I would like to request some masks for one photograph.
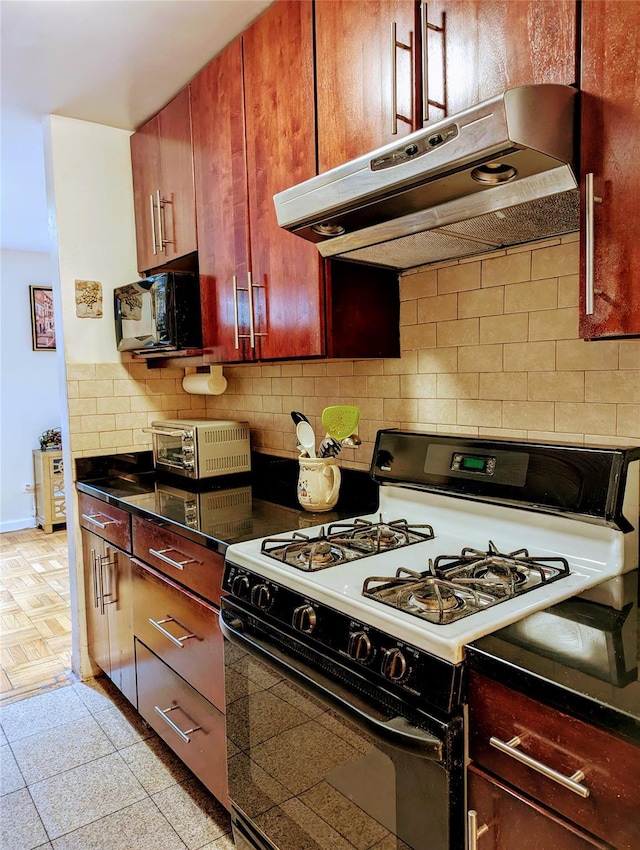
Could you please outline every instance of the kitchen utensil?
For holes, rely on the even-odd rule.
[[[341,441],[355,432],[359,423],[360,417],[360,411],[358,407],[346,405],[338,405],[325,408],[322,413],[322,424],[327,434],[337,440]]]
[[[291,411],[290,415],[296,427],[299,422],[309,422],[308,418],[302,413],[297,411]]]
[[[362,442],[358,435],[355,433],[345,438],[342,442],[342,447],[347,448],[359,448]]]
[[[323,458],[335,457],[339,454],[341,447],[341,443],[327,434],[320,444],[318,451],[318,457]]]
[[[306,419],[298,422],[296,426],[296,432],[299,444],[305,449],[310,458],[316,458],[316,443],[314,431],[310,424]]]

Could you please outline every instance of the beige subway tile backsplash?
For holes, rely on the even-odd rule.
[[[295,458],[297,450],[289,411],[304,410],[321,438],[320,412],[328,404],[351,403],[359,405],[361,449],[342,452],[340,464],[367,470],[378,429],[386,427],[401,427],[438,432],[552,440],[617,442],[640,441],[640,340],[606,340],[587,343],[578,338],[579,244],[578,234],[410,271],[401,275],[401,357],[388,359],[284,362],[228,365],[223,368],[229,386],[222,396],[194,396],[182,391],[183,369],[151,369],[126,355],[120,364],[66,364],[72,453],[87,455],[150,448],[150,437],[141,430],[155,418],[238,418],[250,421],[254,447]]]

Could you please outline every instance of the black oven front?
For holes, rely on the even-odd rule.
[[[461,714],[427,713],[423,707],[368,679],[349,664],[275,624],[239,599],[223,598],[220,625],[225,636],[225,678],[229,787],[235,843],[239,850],[453,850],[464,847],[463,737]]]

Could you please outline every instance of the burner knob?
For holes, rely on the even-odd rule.
[[[233,579],[231,589],[233,595],[241,599],[248,599],[249,595],[250,583],[247,575],[238,575]]]
[[[271,593],[267,584],[259,584],[254,586],[251,592],[251,602],[259,608],[265,610],[268,608],[271,602]]]
[[[316,625],[317,619],[315,609],[310,605],[303,605],[296,608],[293,613],[292,622],[293,626],[298,630],[308,634],[312,633]]]
[[[350,657],[356,661],[363,662],[370,660],[372,653],[372,645],[368,634],[364,631],[350,632],[347,651]]]
[[[387,678],[393,681],[400,681],[405,675],[407,671],[407,662],[401,650],[397,648],[386,650],[383,656],[381,672]]]

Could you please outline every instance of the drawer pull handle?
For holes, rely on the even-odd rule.
[[[200,726],[195,726],[184,731],[183,731],[167,716],[168,712],[172,711],[179,707],[178,705],[170,706],[169,708],[163,709],[156,705],[154,709],[177,735],[186,743],[190,743],[191,740],[189,735],[203,728]]]
[[[506,742],[494,737],[490,737],[490,745],[519,762],[557,783],[581,797],[587,799],[590,795],[590,789],[579,783],[585,778],[584,771],[578,770],[569,778],[541,762],[536,760],[517,749],[522,742],[521,738],[516,736]]]
[[[102,522],[97,519],[98,516],[105,517],[105,514],[88,515],[83,513],[81,516],[85,520],[102,529],[104,529],[110,524],[119,524],[117,520],[107,518],[106,522]]]
[[[185,557],[185,560],[177,561],[169,557],[164,553],[169,552],[177,552],[178,555],[183,554],[170,547],[162,550],[148,549],[149,554],[159,559],[173,567],[180,570],[184,570],[185,565],[193,563],[199,563],[194,559]]]
[[[468,840],[468,850],[478,850],[478,839],[489,830],[489,826],[485,824],[478,826],[477,821],[477,812],[474,810],[468,810],[467,814]]]
[[[174,636],[163,627],[163,624],[170,622],[175,622],[183,628],[187,628],[184,625],[174,618],[169,615],[166,618],[158,621],[148,618],[148,622],[162,634],[178,647],[182,649],[185,645],[181,642],[197,636],[193,633],[186,633],[178,638]]]

